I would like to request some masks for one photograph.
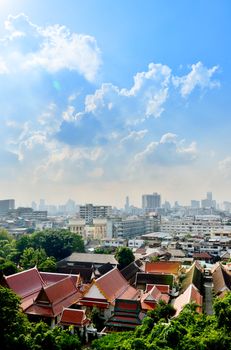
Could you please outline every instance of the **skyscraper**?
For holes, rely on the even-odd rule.
[[[154,194],[146,194],[142,195],[142,208],[144,211],[145,212],[151,212],[156,210],[154,209],[161,207],[161,198],[160,194],[156,193],[152,193]]]
[[[4,200],[0,200],[0,213],[6,213],[11,209],[15,209],[15,200],[13,199],[8,199]]]

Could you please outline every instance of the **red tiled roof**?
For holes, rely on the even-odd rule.
[[[70,276],[54,284],[42,288],[42,289],[34,302],[26,311],[27,314],[30,314],[43,316],[54,317],[60,314],[64,307],[69,307],[77,302],[82,296],[82,294],[76,287],[73,283],[72,279]]]
[[[203,252],[199,253],[194,253],[193,256],[194,259],[210,259],[212,258],[210,254],[206,252]]]
[[[61,280],[54,284],[46,286],[44,289],[45,293],[47,297],[51,303],[56,303],[63,299],[64,299],[65,296],[68,296],[73,294],[77,292],[76,286],[74,284],[71,277],[70,276]]]
[[[15,292],[16,294],[22,298],[25,298],[33,294],[34,294],[38,293],[45,284],[42,278],[41,277],[39,272],[36,267],[8,276],[4,277],[7,284],[9,288]]]
[[[167,295],[170,291],[170,289],[169,285],[152,284],[147,284],[146,287],[146,292],[149,292],[155,285],[161,292],[162,293],[166,293]]]
[[[131,298],[135,298],[137,294],[137,291],[132,287],[129,284],[116,267],[107,273],[96,280],[95,279],[95,283],[98,288],[106,298],[108,301],[112,302],[117,298],[122,298],[126,299]]]
[[[71,274],[57,273],[43,272],[39,272],[45,284],[48,285],[53,284],[61,280],[62,280],[67,277],[71,277],[73,281],[73,283],[77,286],[80,281],[80,275],[78,274]]]
[[[202,306],[203,298],[196,287],[192,284],[184,291],[184,293],[180,295],[174,300],[173,305],[176,310],[176,312],[175,317],[179,315],[185,305],[189,303],[194,302],[200,306],[197,309],[197,311],[201,313],[202,311]]]
[[[179,271],[181,267],[181,263],[173,261],[159,261],[155,262],[146,262],[145,265],[145,272],[150,273],[156,273],[173,274],[178,274]]]
[[[67,308],[63,310],[60,322],[60,324],[65,325],[71,325],[78,326],[80,327],[90,323],[90,320],[86,318],[85,310],[80,310]]]
[[[167,303],[168,303],[170,298],[169,295],[161,293],[161,292],[156,285],[153,285],[152,289],[151,289],[147,292],[144,293],[141,298],[141,305],[143,310],[150,310],[154,309],[160,300],[164,301]]]

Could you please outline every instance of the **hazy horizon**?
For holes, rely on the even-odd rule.
[[[0,108],[1,126],[0,165],[0,199],[13,198],[21,204],[44,198],[50,203],[61,203],[71,198],[80,203],[110,204],[122,207],[128,194],[133,205],[140,206],[142,194],[157,192],[161,194],[163,200],[188,204],[191,199],[202,200],[210,190],[217,201],[231,201],[231,163],[230,112],[231,108],[230,23],[230,1],[152,1],[120,1],[115,2],[86,0],[55,1],[33,0],[3,0],[0,4]]]

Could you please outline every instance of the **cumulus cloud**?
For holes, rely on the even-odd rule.
[[[198,154],[196,144],[195,142],[190,143],[189,145],[185,145],[185,140],[179,140],[177,135],[172,133],[168,133],[163,135],[159,141],[153,141],[148,144],[144,150],[139,153],[135,154],[135,163],[139,164],[143,162],[151,165],[168,166],[183,165],[191,162],[196,159]]]
[[[132,84],[121,86],[109,82],[94,86],[90,83],[96,78],[101,64],[101,54],[95,39],[90,36],[71,32],[66,26],[56,25],[42,27],[32,23],[27,16],[21,14],[17,16],[9,16],[5,24],[6,35],[0,41],[1,56],[0,61],[0,86],[2,93],[0,97],[1,113],[5,123],[0,131],[1,141],[0,153],[11,158],[10,169],[17,169],[21,178],[29,178],[37,183],[47,181],[67,184],[80,185],[89,181],[127,181],[127,179],[139,179],[155,169],[155,173],[167,167],[172,169],[182,165],[192,164],[198,155],[196,142],[187,142],[173,132],[165,133],[164,113],[171,103],[172,93],[176,86],[180,91],[176,98],[187,97],[195,87],[203,88],[213,88],[217,83],[212,79],[217,67],[208,69],[200,62],[192,66],[192,71],[186,76],[174,77],[170,67],[160,63],[150,63],[147,68],[134,74]],[[156,135],[163,129],[163,135],[158,139]],[[158,119],[163,117],[163,124]],[[9,105],[9,97],[13,103]],[[16,164],[15,168],[11,164]]]
[[[226,178],[230,178],[231,174],[231,156],[229,156],[219,162],[218,167],[222,175]]]
[[[219,67],[217,66],[213,66],[212,68],[208,68],[204,66],[202,62],[197,62],[196,64],[192,64],[191,66],[191,70],[188,74],[181,77],[174,76],[172,79],[174,86],[180,89],[180,94],[181,92],[182,97],[186,97],[197,87],[201,88],[203,90],[207,88],[210,89],[214,88],[219,86],[219,82],[215,80],[212,79],[214,75],[217,71]]]
[[[8,69],[6,64],[2,58],[0,56],[0,75],[3,74],[7,74],[8,73]]]
[[[1,41],[2,47],[5,53],[5,57],[8,64],[5,70],[27,69],[42,68],[52,73],[65,69],[76,71],[90,81],[95,80],[98,71],[101,64],[101,55],[100,50],[94,37],[88,35],[73,33],[65,26],[56,24],[45,27],[38,26],[31,22],[25,14],[20,14],[16,16],[10,15],[5,23],[5,29],[7,33]],[[0,69],[2,65],[0,60]]]

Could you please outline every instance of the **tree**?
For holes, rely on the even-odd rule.
[[[23,253],[20,260],[20,266],[25,269],[27,269],[35,266],[36,264],[39,268],[39,265],[43,263],[47,258],[47,257],[46,253],[44,249],[35,249],[31,247],[30,248],[26,248]]]
[[[40,271],[49,272],[56,272],[57,266],[56,261],[54,257],[47,257],[43,262],[38,265],[38,267]]]
[[[215,314],[217,321],[219,327],[224,327],[228,330],[231,331],[231,293],[228,293],[225,297],[221,299],[219,298],[216,299],[213,306]]]
[[[0,340],[1,348],[6,350],[10,349],[14,349],[16,348],[15,344],[18,337],[22,334],[26,334],[29,325],[26,317],[20,310],[20,300],[10,289],[6,288],[0,287]]]
[[[30,240],[30,247],[37,249],[43,248],[48,256],[52,256],[59,260],[63,259],[75,251],[78,252],[84,252],[84,243],[82,238],[79,234],[72,233],[68,230],[63,229],[51,230],[53,229],[48,229],[43,231],[39,231],[32,234]]]
[[[16,264],[14,262],[2,259],[4,260],[0,262],[0,273],[3,275],[7,275],[5,276],[10,275],[16,273],[18,270]]]
[[[126,247],[120,247],[116,249],[115,257],[117,260],[121,268],[121,269],[125,267],[135,260],[134,254],[133,253],[130,248]]]
[[[0,240],[7,240],[9,242],[13,240],[13,238],[6,229],[2,228],[0,228]]]

